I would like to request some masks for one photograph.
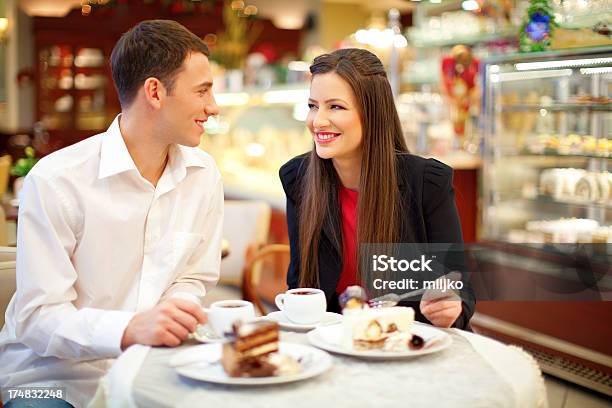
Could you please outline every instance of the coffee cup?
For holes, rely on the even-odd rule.
[[[210,308],[204,308],[204,310],[208,315],[208,323],[214,333],[218,336],[222,337],[227,333],[232,331],[232,325],[239,320],[246,321],[254,319],[255,315],[253,304],[250,302],[242,300],[224,300],[212,303]]]
[[[293,322],[299,324],[315,324],[320,322],[324,315],[327,307],[325,294],[322,290],[313,288],[296,288],[288,291],[282,294],[278,294],[275,299],[276,306],[281,310],[288,319]]]

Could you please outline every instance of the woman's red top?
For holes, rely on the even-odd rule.
[[[355,257],[356,252],[357,230],[358,192],[341,186],[339,190],[339,199],[341,207],[342,241],[342,268],[340,277],[335,291],[340,294],[349,286],[357,284],[357,261]]]

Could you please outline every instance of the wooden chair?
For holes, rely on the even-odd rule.
[[[247,255],[247,261],[242,276],[242,295],[243,299],[251,301],[263,316],[266,312],[257,290],[260,282],[263,262],[271,258],[275,258],[281,254],[289,254],[290,249],[289,245],[283,244],[268,244],[256,250],[251,250]]]
[[[10,172],[12,161],[12,157],[9,155],[5,155],[0,157],[0,200],[2,199],[8,188],[9,181],[10,177]]]
[[[4,208],[0,205],[0,246],[7,246],[8,244],[8,227],[5,214]]]
[[[12,247],[0,247],[0,327],[4,326],[4,319],[7,307],[16,290],[16,248]]]

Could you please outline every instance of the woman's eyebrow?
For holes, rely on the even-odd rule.
[[[329,99],[325,101],[326,103],[335,102],[341,102],[346,104],[347,102],[342,99],[338,98],[333,98]]]
[[[332,98],[324,101],[325,103],[336,102],[341,102],[347,104],[347,102],[339,98]],[[311,102],[317,102],[317,101],[311,98],[309,98],[308,101]]]

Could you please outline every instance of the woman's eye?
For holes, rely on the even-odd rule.
[[[345,108],[339,105],[331,105],[331,109],[340,110],[344,109]]]
[[[317,108],[317,106],[313,104],[309,103],[308,106],[308,108],[312,110],[313,109]]]

